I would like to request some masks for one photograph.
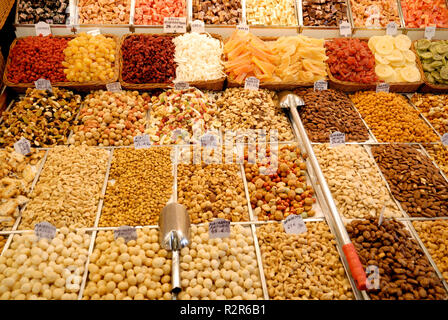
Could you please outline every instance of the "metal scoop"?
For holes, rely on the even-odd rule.
[[[183,205],[173,202],[164,207],[159,218],[159,225],[160,229],[159,237],[160,243],[163,248],[172,252],[172,290],[173,296],[176,300],[178,292],[181,292],[180,277],[180,270],[179,251],[190,243],[190,218],[186,209]]]
[[[279,103],[281,108],[285,108],[288,109],[292,107],[296,107],[305,105],[304,101],[302,98],[290,91],[283,91],[279,93]]]

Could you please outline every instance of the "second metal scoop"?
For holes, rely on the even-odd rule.
[[[159,218],[159,228],[160,226],[159,237],[160,243],[163,248],[172,252],[172,293],[176,296],[181,291],[180,278],[180,270],[179,251],[190,243],[190,218],[186,209],[183,205],[176,203],[170,203],[164,207]]]

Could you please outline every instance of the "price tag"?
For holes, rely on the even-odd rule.
[[[291,234],[299,234],[307,232],[307,229],[301,215],[290,214],[284,221],[283,219],[283,226],[286,233]]]
[[[446,133],[442,136],[441,140],[443,145],[448,146],[448,133]]]
[[[96,36],[101,34],[100,29],[94,29],[86,32],[88,33],[86,34],[89,34],[93,36]]]
[[[35,88],[39,90],[47,90],[52,91],[52,88],[50,80],[43,79],[39,79],[33,83],[35,83]]]
[[[366,269],[366,275],[367,277],[366,286],[368,290],[376,290],[380,289],[380,277],[379,270],[378,266],[373,265],[369,265]]]
[[[382,209],[379,217],[378,226],[381,226],[384,220],[384,213],[386,208],[385,204]]]
[[[164,33],[185,33],[186,31],[186,17],[165,17],[164,20]]]
[[[188,82],[180,81],[178,83],[177,81],[174,85],[175,90],[184,90],[189,89],[189,84]]]
[[[328,89],[328,85],[327,81],[323,80],[319,80],[315,82],[314,83],[314,91],[321,91],[326,90]]]
[[[44,37],[45,36],[51,35],[51,32],[50,25],[46,23],[41,21],[42,22],[40,22],[36,24],[35,25],[36,36],[39,36],[41,33]]]
[[[43,222],[36,224],[34,228],[35,235],[37,236],[39,240],[45,238],[49,240],[50,240],[54,239],[56,232],[56,227],[51,224],[47,222]]]
[[[145,134],[137,136],[134,137],[134,147],[135,149],[139,149],[150,148],[151,146],[149,135]]]
[[[206,133],[200,138],[201,146],[207,148],[213,148],[217,146],[218,144],[218,140],[217,136],[211,133]]]
[[[390,89],[390,87],[389,83],[381,82],[382,83],[378,83],[376,87],[376,91],[377,93],[380,92],[386,92],[388,93]]]
[[[20,140],[15,143],[14,142],[14,146],[15,152],[25,155],[29,154],[31,151],[31,146],[30,142],[26,139],[22,137]]]
[[[395,22],[391,22],[387,25],[386,30],[386,34],[388,35],[395,36],[397,33],[398,27],[396,23]]]
[[[137,235],[136,228],[129,226],[122,226],[114,230],[114,240],[116,240],[120,237],[124,238],[126,243],[127,242],[133,240],[137,240]]]
[[[221,219],[218,218],[209,223],[209,237],[210,239],[219,238],[225,238],[230,237],[230,222],[229,220]]]
[[[112,83],[106,84],[106,87],[108,91],[113,92],[118,92],[122,91],[121,84],[119,82],[116,82]]]
[[[255,77],[247,77],[245,81],[245,89],[254,90],[258,90],[259,88],[260,80]]]
[[[339,27],[340,31],[340,35],[345,37],[346,36],[350,36],[352,32],[351,29],[350,23],[346,21],[342,21]]]
[[[236,26],[237,30],[249,32],[249,26],[246,24],[240,24]]]
[[[335,147],[345,143],[345,134],[337,131],[330,134],[330,147]]]
[[[194,20],[191,24],[191,32],[204,33],[205,31],[205,25],[203,21],[199,20]]]
[[[424,36],[425,38],[430,40],[435,36],[436,26],[427,26],[426,28],[425,26],[425,31]]]

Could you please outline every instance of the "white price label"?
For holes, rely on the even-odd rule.
[[[230,222],[229,220],[221,219],[218,218],[209,223],[209,237],[210,239],[219,238],[223,238],[230,237]]]
[[[441,140],[443,145],[448,146],[448,133],[446,133],[442,136]]]
[[[200,138],[201,146],[207,148],[213,148],[217,146],[218,144],[218,137],[215,135],[211,133],[206,133]]]
[[[94,29],[86,32],[88,33],[86,34],[89,34],[93,36],[96,36],[101,34],[100,29]]]
[[[149,135],[145,134],[141,135],[139,135],[134,137],[134,147],[135,149],[139,149],[150,148],[151,146]]]
[[[51,32],[50,25],[42,21],[36,24],[35,23],[35,28],[36,36],[39,36],[41,33],[44,37],[45,36],[51,35]]]
[[[366,269],[366,275],[367,277],[366,286],[368,290],[376,290],[380,289],[380,277],[379,270],[378,266],[373,265],[369,265]]]
[[[301,215],[290,214],[284,221],[283,219],[283,226],[286,233],[291,234],[299,234],[307,232],[307,229]]]
[[[345,37],[346,36],[350,36],[352,32],[351,30],[351,26],[349,22],[346,21],[342,21],[339,27],[340,31],[340,35]]]
[[[384,213],[386,208],[385,204],[382,209],[379,217],[378,226],[381,226],[384,220]]]
[[[119,82],[116,82],[112,83],[106,84],[106,87],[108,91],[113,92],[118,92],[122,91],[121,84]]]
[[[120,237],[124,238],[126,243],[127,242],[133,240],[137,240],[137,235],[136,228],[129,226],[122,226],[114,230],[114,239],[116,240]]]
[[[386,30],[386,34],[388,35],[395,36],[397,33],[398,27],[396,23],[395,22],[391,22],[387,25]]]
[[[240,24],[236,26],[237,30],[249,32],[249,26],[246,24]]]
[[[189,84],[188,82],[180,81],[179,82],[175,82],[174,85],[175,90],[185,90],[189,89]]]
[[[376,91],[377,93],[380,92],[387,92],[387,94],[390,90],[390,86],[389,83],[383,82],[379,83],[378,83],[376,87]]]
[[[36,224],[34,228],[35,235],[37,236],[39,240],[45,238],[49,240],[50,240],[54,239],[56,232],[56,227],[51,224],[47,222],[43,222]]]
[[[435,35],[436,27],[434,26],[427,26],[426,28],[425,26],[425,31],[424,36],[425,38],[431,40]]]
[[[43,79],[39,79],[34,82],[35,84],[35,88],[39,90],[47,90],[52,91],[52,88],[50,80]]]
[[[254,77],[247,77],[245,81],[245,89],[254,90],[258,90],[259,88],[260,80],[258,78]]]
[[[185,33],[186,31],[186,17],[165,17],[164,20],[164,33]]]
[[[205,31],[205,25],[203,21],[199,20],[194,20],[191,24],[191,32],[204,33]]]
[[[15,152],[25,155],[29,154],[31,151],[31,143],[26,139],[22,137],[20,140],[15,143],[14,142],[14,146]]]
[[[327,81],[323,80],[319,80],[315,82],[314,83],[314,91],[321,91],[326,90],[328,89],[328,85]]]
[[[330,147],[335,147],[340,145],[345,144],[345,133],[342,133],[337,131],[330,134]]]

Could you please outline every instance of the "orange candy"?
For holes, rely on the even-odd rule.
[[[163,25],[165,17],[186,17],[186,0],[165,0],[167,1],[159,0],[136,0],[135,7],[135,24],[140,25]]]

